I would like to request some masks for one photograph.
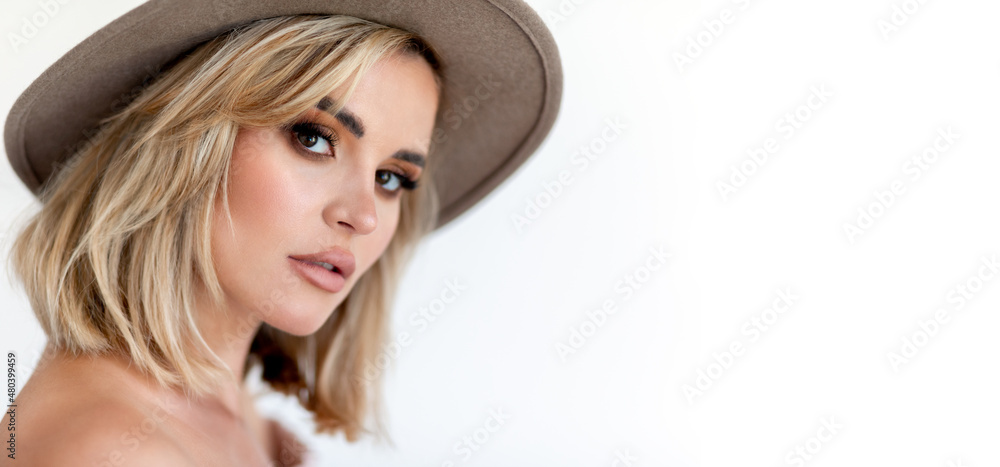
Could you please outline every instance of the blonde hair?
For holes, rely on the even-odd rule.
[[[287,125],[337,87],[346,86],[346,94],[334,105],[343,106],[363,75],[381,58],[399,52],[421,55],[432,65],[440,89],[440,66],[433,51],[418,37],[408,32],[353,17],[304,15],[260,20],[225,33],[184,54],[121,109],[102,121],[98,130],[48,182],[39,197],[43,205],[14,240],[10,259],[13,273],[23,283],[36,316],[52,345],[79,354],[120,353],[164,385],[183,388],[188,394],[205,395],[229,372],[224,363],[211,351],[196,326],[193,290],[202,284],[216,304],[222,304],[223,293],[212,264],[210,228],[217,194],[228,211],[227,188],[231,156],[239,127]],[[383,433],[378,380],[362,374],[386,341],[387,316],[400,270],[418,239],[434,228],[438,206],[428,169],[416,190],[404,194],[397,232],[381,258],[359,279],[348,296],[314,335],[302,337],[286,334],[264,324],[255,336],[246,368],[261,364],[264,379],[278,390],[294,396],[314,414],[319,432],[343,431],[350,442],[371,431],[365,427],[366,416],[374,411],[378,434]]]

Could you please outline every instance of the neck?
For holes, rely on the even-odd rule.
[[[196,312],[199,330],[209,347],[227,366],[232,378],[221,384],[215,395],[219,403],[235,414],[242,414],[247,400],[243,383],[245,365],[253,339],[262,322],[252,313],[232,307],[219,308],[212,305],[206,294],[199,291]]]

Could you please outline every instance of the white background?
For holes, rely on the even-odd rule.
[[[710,466],[833,465],[1000,466],[997,344],[999,284],[982,265],[1000,252],[998,108],[1000,5],[987,1],[850,0],[835,2],[797,2],[792,0],[690,1],[531,0],[549,24],[560,48],[566,78],[562,112],[540,152],[480,205],[430,238],[408,270],[394,310],[395,330],[415,336],[393,361],[385,386],[393,448],[364,441],[350,445],[341,438],[307,437],[325,465],[423,465]],[[0,16],[1,107],[5,114],[21,91],[49,64],[86,36],[140,2],[68,0],[29,43],[14,50],[7,37],[41,9],[34,1],[4,2]],[[0,350],[17,350],[26,377],[44,341],[20,289],[3,283]],[[8,241],[18,220],[36,207],[6,163],[0,170],[0,224]],[[424,332],[417,332],[409,317],[441,295],[449,278],[468,286]],[[516,228],[511,216],[524,213],[529,200],[547,201],[544,186],[567,170],[573,178],[525,228]],[[259,406],[308,437],[307,415],[278,397],[263,397]],[[923,154],[948,127],[956,140],[915,175],[908,161]],[[591,336],[564,359],[556,346],[584,327]],[[762,164],[753,163],[746,150],[761,147],[770,137],[779,148]],[[665,265],[647,275],[640,270],[656,247],[671,254]],[[724,198],[719,189],[742,164],[752,174]],[[876,215],[861,235],[848,236],[843,225],[858,222],[859,208]],[[950,317],[927,340],[919,329],[938,310]],[[888,354],[902,352],[904,338],[920,343],[906,363],[893,365]],[[585,324],[606,299],[618,309],[598,326]],[[783,314],[768,312],[780,289],[797,297]],[[482,438],[492,409],[510,414],[500,429]],[[615,285],[637,272],[646,281],[628,297]],[[455,447],[478,432],[482,442],[467,460]],[[600,149],[586,168],[578,163],[581,145]],[[803,122],[791,135],[783,118],[797,112]],[[625,125],[620,135],[604,131],[610,118]],[[755,318],[773,320],[766,330],[749,331]],[[957,286],[976,289],[958,306]],[[897,179],[905,191],[891,197],[885,194]],[[683,387],[700,385],[704,392],[688,398]],[[825,103],[809,97],[813,89],[825,89]],[[723,355],[735,342],[743,351],[737,356]]]

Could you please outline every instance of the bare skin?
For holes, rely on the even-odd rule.
[[[212,350],[225,362],[233,375],[213,395],[192,399],[177,389],[162,388],[123,358],[105,355],[75,357],[64,352],[48,351],[17,397],[17,462],[3,456],[0,465],[169,466],[296,466],[304,450],[286,430],[257,414],[243,381],[242,373],[254,332],[246,332],[265,323],[298,336],[314,333],[385,249],[399,224],[399,179],[387,171],[418,179],[423,167],[411,157],[399,159],[399,151],[426,156],[436,114],[438,94],[431,69],[420,57],[396,55],[382,61],[365,76],[344,108],[364,127],[363,137],[341,117],[331,116],[320,108],[310,110],[304,117],[334,132],[338,144],[299,133],[290,135],[278,128],[240,130],[234,150],[229,196],[234,230],[217,215],[213,229],[213,257],[226,299],[224,309],[214,309],[204,297],[197,299],[199,328]],[[356,258],[356,269],[339,293],[325,291],[290,271],[288,255],[318,252],[317,245],[347,248]],[[262,316],[252,305],[278,287],[285,297],[274,311]],[[328,151],[335,157],[313,157]]]
[[[217,399],[191,400],[178,391],[160,388],[137,371],[123,359],[82,357],[78,358],[59,352],[44,360],[27,383],[17,401],[17,465],[234,465],[263,466],[271,447],[267,434],[254,431],[256,414],[245,409],[238,417],[224,409]]]

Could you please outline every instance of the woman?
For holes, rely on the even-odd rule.
[[[9,115],[4,138],[13,167],[43,205],[12,244],[11,263],[49,340],[45,356],[17,398],[17,458],[27,465],[296,465],[305,450],[278,425],[257,415],[247,392],[248,375],[258,375],[279,391],[295,396],[314,416],[318,430],[356,440],[361,434],[382,432],[378,417],[378,377],[369,368],[382,347],[395,279],[419,237],[455,218],[492,190],[537,148],[554,121],[562,88],[558,57],[550,35],[536,15],[520,1],[429,2],[420,9],[404,2],[203,2],[152,0],[99,31],[56,63],[21,96]],[[375,413],[376,430],[366,427],[368,413]],[[504,70],[518,70],[516,83]]]

